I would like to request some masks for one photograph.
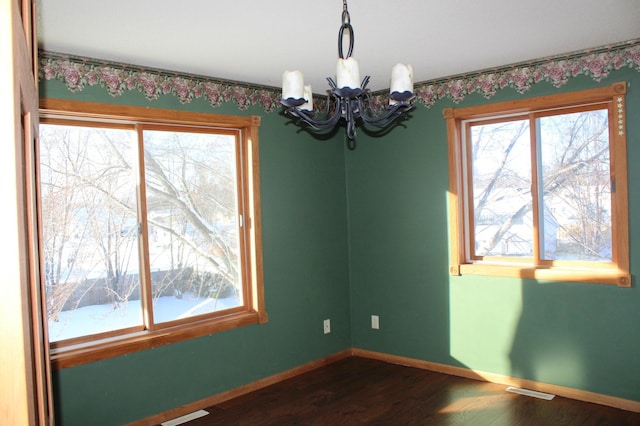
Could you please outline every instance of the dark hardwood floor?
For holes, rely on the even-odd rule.
[[[599,405],[557,397],[550,401],[506,392],[506,386],[482,382],[363,358],[351,357],[313,371],[208,408],[210,415],[185,423],[190,426],[223,425],[447,425],[497,426],[528,425],[640,425],[640,414]]]

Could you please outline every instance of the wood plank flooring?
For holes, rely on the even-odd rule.
[[[357,357],[351,357],[321,368],[206,409],[211,414],[184,424],[190,426],[229,425],[276,425],[280,426],[297,425],[469,425],[473,426],[554,425],[640,425],[640,414],[603,406],[557,397],[550,401],[506,392],[506,386],[488,383]]]

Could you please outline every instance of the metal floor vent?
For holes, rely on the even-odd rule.
[[[171,420],[166,421],[160,424],[163,426],[176,426],[198,418],[203,417],[210,413],[202,409],[197,411],[193,412]]]
[[[535,391],[511,386],[506,388],[506,391],[518,394],[523,395],[529,396],[546,400],[552,400],[556,395]]]

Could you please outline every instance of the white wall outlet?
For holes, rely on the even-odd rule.
[[[379,329],[379,316],[377,315],[372,315],[371,318],[371,328],[374,329]]]
[[[324,334],[328,334],[331,332],[331,328],[330,319],[325,319],[323,322]]]

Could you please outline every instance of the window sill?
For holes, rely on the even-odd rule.
[[[185,340],[200,337],[218,332],[254,324],[267,323],[267,315],[254,312],[240,312],[221,317],[206,320],[199,323],[193,323],[151,331],[143,331],[70,346],[51,348],[51,361],[54,369],[63,369],[152,348]]]
[[[470,264],[452,265],[450,268],[450,275],[474,275],[508,277],[552,281],[564,281],[588,283],[601,284],[609,284],[616,285],[620,287],[631,287],[631,274],[617,269],[605,268],[578,268],[556,267],[538,267],[530,265],[512,264],[478,263],[468,263]]]

